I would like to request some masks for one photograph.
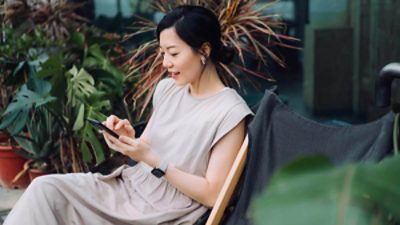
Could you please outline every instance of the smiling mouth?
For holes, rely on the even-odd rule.
[[[180,73],[178,72],[170,72],[170,76],[173,78],[174,78],[178,77]]]

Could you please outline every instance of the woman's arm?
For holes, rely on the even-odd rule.
[[[226,178],[232,166],[234,160],[238,152],[245,137],[245,122],[243,120],[233,129],[218,141],[212,150],[210,159],[205,177],[196,176],[182,171],[171,165],[170,164],[166,172],[165,177],[170,183],[183,193],[188,196],[208,207],[213,207]]]
[[[197,176],[183,171],[169,164],[165,176],[166,180],[169,182],[180,191],[186,195],[208,207],[213,207],[220,191],[232,165],[237,153],[240,148],[245,136],[245,122],[243,119],[237,126],[230,131],[217,142],[212,149],[207,171],[205,177]],[[158,155],[150,150],[148,134],[152,123],[152,116],[143,133],[140,138],[140,141],[121,135],[119,140],[111,136],[104,132],[105,139],[110,147],[138,161],[142,161],[152,167],[158,167],[162,160]]]

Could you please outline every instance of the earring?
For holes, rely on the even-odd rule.
[[[201,58],[201,64],[204,65],[206,64],[206,59],[203,55]]]

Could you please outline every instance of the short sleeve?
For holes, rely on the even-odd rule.
[[[162,97],[167,89],[172,85],[174,81],[171,82],[171,79],[167,78],[159,81],[155,89],[152,100],[153,108],[157,108],[158,105],[161,100]]]
[[[254,115],[252,111],[250,109],[245,102],[240,102],[234,106],[228,111],[218,127],[216,132],[215,137],[212,143],[212,147],[213,146],[224,136],[235,127],[244,119],[249,115],[253,116]]]

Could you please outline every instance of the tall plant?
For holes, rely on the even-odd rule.
[[[218,65],[227,76],[225,82],[231,84],[240,84],[237,75],[239,71],[243,73],[267,79],[272,79],[267,73],[261,73],[256,69],[251,69],[247,67],[245,54],[253,55],[259,64],[266,64],[268,60],[272,59],[280,65],[284,67],[284,62],[281,57],[273,52],[273,46],[289,47],[293,46],[285,44],[285,41],[295,41],[296,39],[279,33],[285,28],[284,24],[280,21],[278,15],[263,15],[262,11],[266,8],[270,7],[275,1],[266,4],[262,7],[255,9],[256,0],[239,1],[221,0],[223,1],[205,0],[180,0],[176,1],[156,0],[152,4],[155,9],[161,12],[165,13],[176,6],[184,4],[199,5],[209,8],[216,14],[221,24],[222,32],[222,41],[225,45],[233,47],[238,54],[238,61],[236,61],[229,66],[222,64]],[[126,95],[125,99],[132,98],[138,109],[138,115],[141,117],[149,103],[156,84],[165,74],[167,70],[162,67],[162,58],[158,46],[156,38],[147,41],[131,51],[131,55],[127,62],[129,66],[129,76],[136,80],[136,85],[131,92]],[[156,22],[142,18],[136,25],[137,31],[127,37],[135,36],[149,32],[154,32],[156,28]]]

